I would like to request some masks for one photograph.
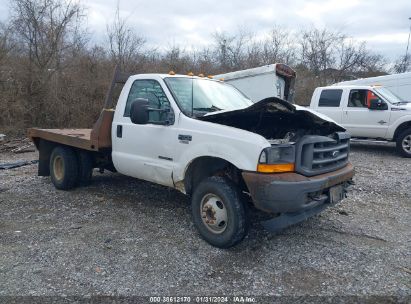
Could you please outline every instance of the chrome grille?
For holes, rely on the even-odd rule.
[[[296,167],[296,171],[307,176],[311,176],[325,173],[333,171],[345,166],[348,162],[349,153],[350,137],[348,133],[339,132],[334,134],[333,137],[317,136],[305,136],[298,144],[297,150],[301,153],[297,153]]]

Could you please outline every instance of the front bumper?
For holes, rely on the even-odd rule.
[[[289,213],[304,212],[328,203],[329,201],[329,189],[333,186],[338,185],[342,185],[344,189],[348,186],[347,182],[351,180],[354,175],[354,167],[349,163],[344,167],[335,171],[311,177],[307,177],[297,173],[288,173],[268,174],[253,172],[243,172],[242,174],[256,208],[269,213]]]
[[[302,175],[294,173],[270,174],[263,174],[252,172],[243,172],[243,176],[247,185],[256,208],[269,213],[275,213],[279,215],[270,220],[263,221],[262,224],[266,229],[272,232],[277,232],[291,225],[295,224],[319,213],[331,205],[330,196],[330,188],[334,186],[341,185],[344,194],[354,174],[354,170],[353,165],[349,164],[343,168],[336,171],[312,177],[306,177]],[[334,200],[333,203],[339,202]]]

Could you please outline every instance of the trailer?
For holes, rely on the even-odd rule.
[[[242,70],[223,74],[215,75],[214,78],[221,79],[237,88],[252,100],[252,101],[257,102],[263,99],[271,97],[276,97],[287,101],[293,104],[294,94],[294,88],[296,73],[292,68],[285,64],[277,63],[275,64],[267,65],[250,69]]]
[[[396,95],[403,101],[411,101],[411,72],[406,72],[408,73],[403,73],[381,76],[376,77],[364,78],[348,81],[346,81],[334,84],[336,86],[360,85],[371,86],[381,86],[386,88]]]

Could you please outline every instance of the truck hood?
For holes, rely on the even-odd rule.
[[[392,109],[398,110],[402,110],[411,111],[411,102],[407,102],[409,103],[403,103],[399,105],[393,105]]]
[[[326,116],[304,107],[294,105],[275,97],[271,97],[262,100],[246,108],[230,111],[225,111],[213,112],[198,118],[198,119],[206,121],[225,125],[245,130],[259,134],[268,139],[279,139],[283,138],[290,132],[303,135],[329,135],[338,131],[345,131],[345,129],[334,121]]]

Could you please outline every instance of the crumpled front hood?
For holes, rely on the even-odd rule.
[[[283,138],[287,132],[299,132],[303,131],[307,134],[328,135],[340,131],[346,131],[343,127],[339,125],[331,119],[323,115],[304,107],[294,105],[275,97],[271,97],[262,100],[246,108],[232,111],[225,111],[210,113],[197,119],[225,125],[242,129],[259,134],[268,139],[279,138]]]

